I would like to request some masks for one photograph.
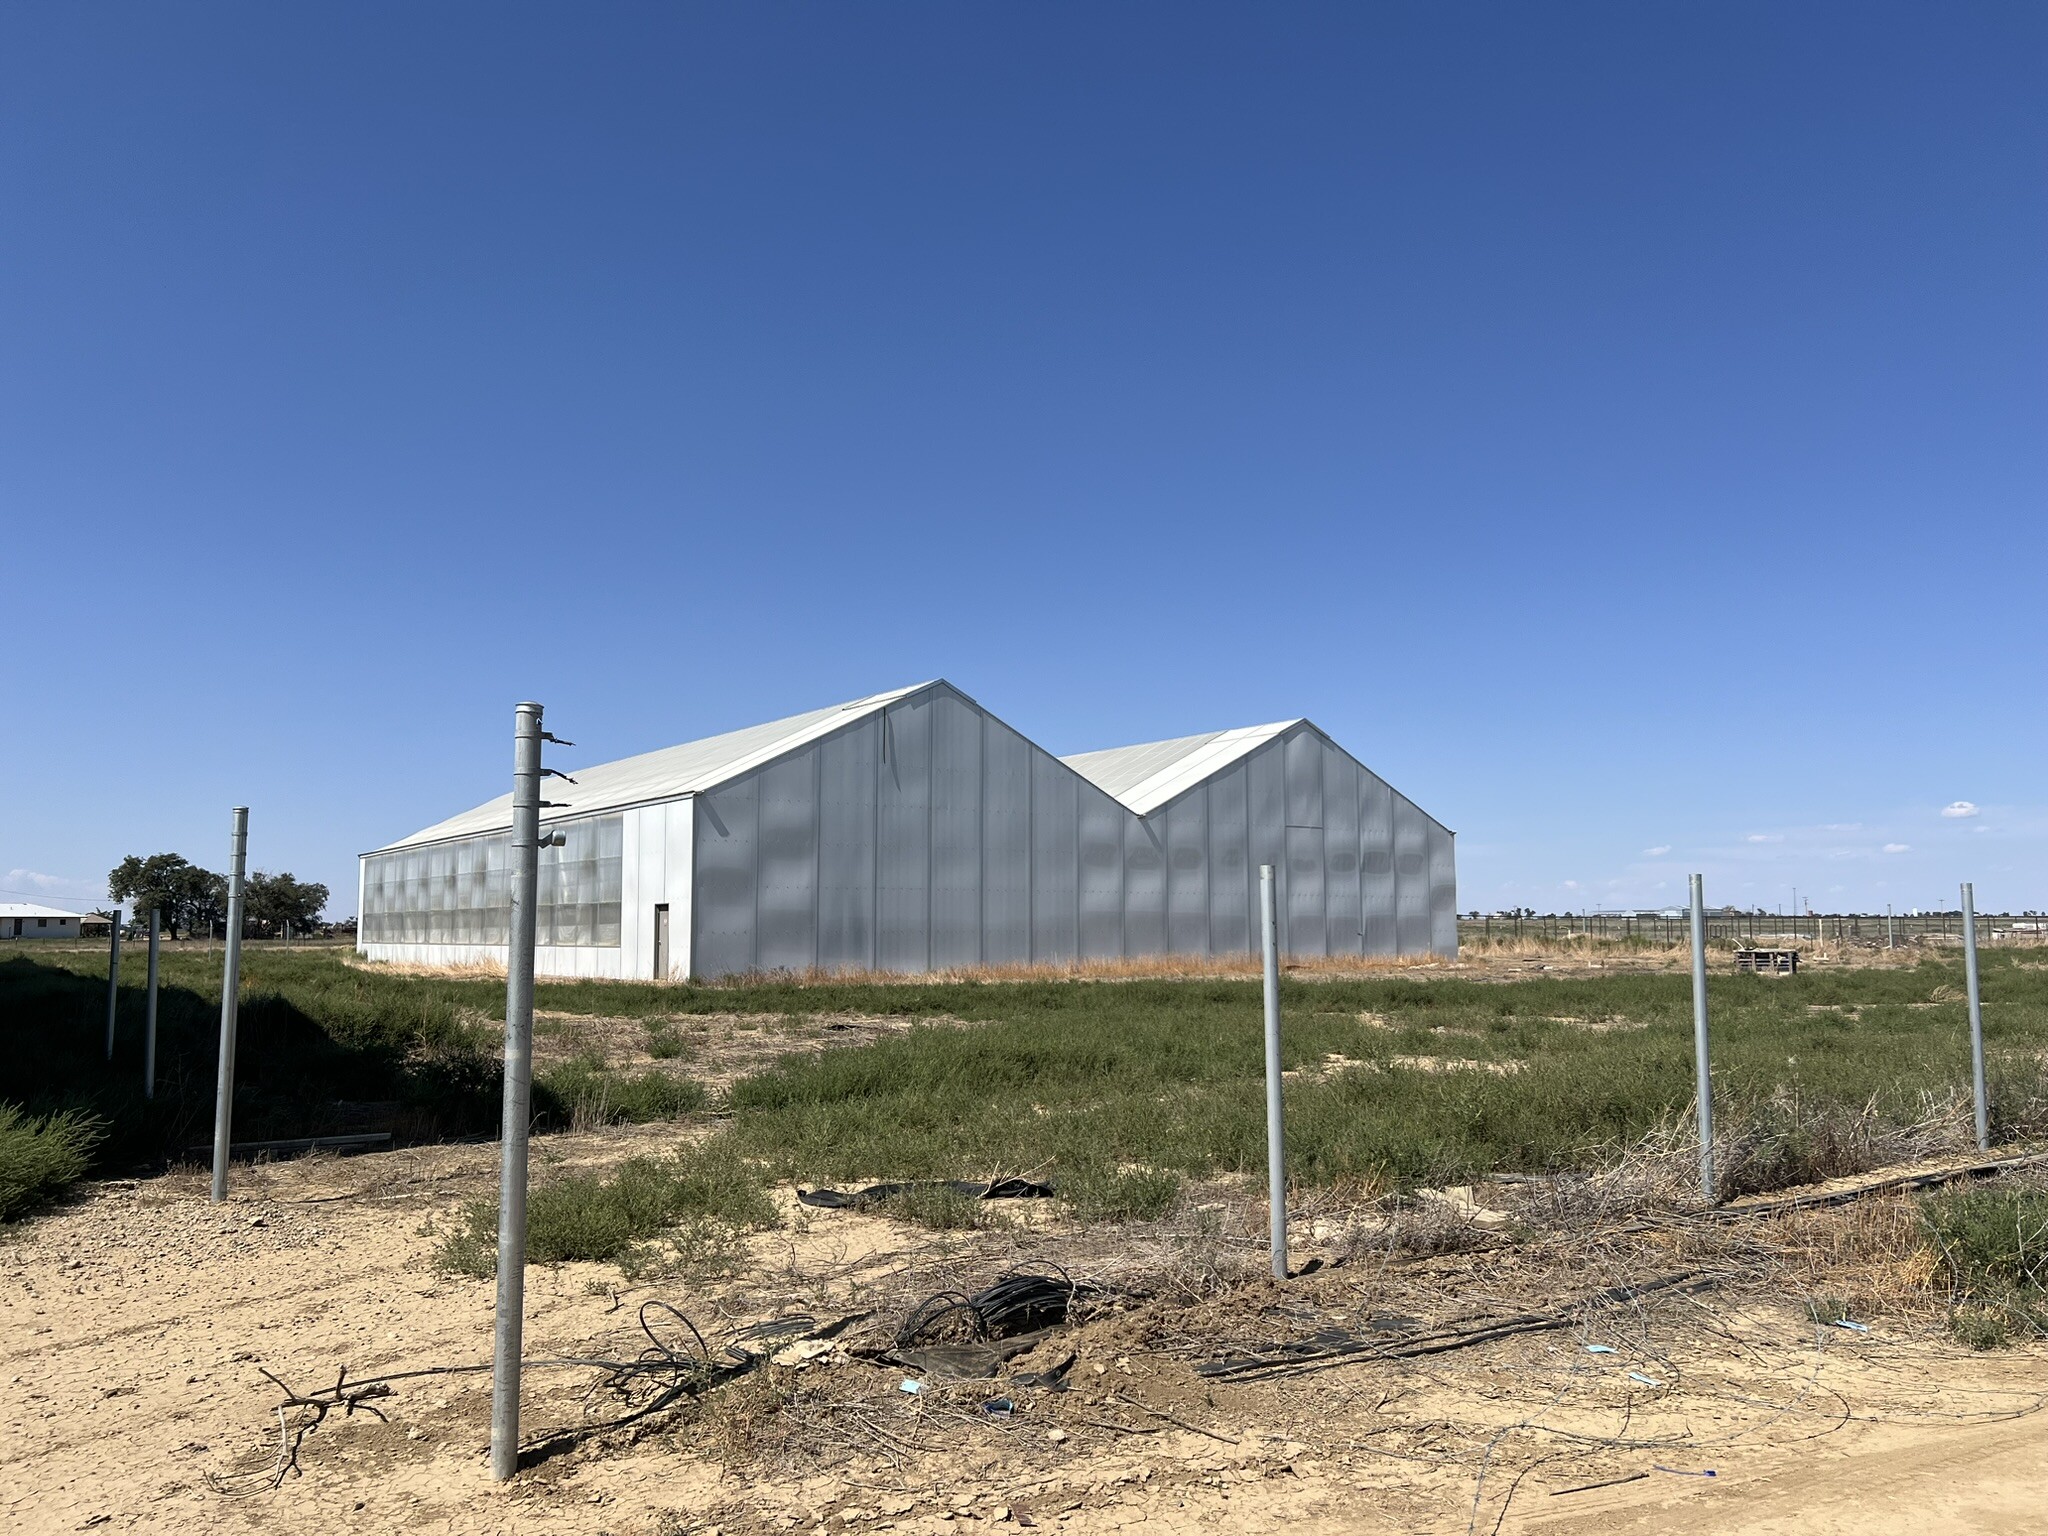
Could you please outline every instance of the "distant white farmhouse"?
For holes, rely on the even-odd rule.
[[[94,920],[76,913],[29,903],[0,903],[0,939],[65,939],[76,940],[81,937],[81,923]],[[106,920],[99,917],[97,924],[104,929]]]

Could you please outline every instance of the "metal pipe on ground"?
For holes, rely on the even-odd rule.
[[[492,1478],[508,1481],[517,1471],[520,1410],[520,1364],[523,1339],[523,1289],[527,1233],[528,1140],[531,1093],[531,1037],[534,988],[542,726],[542,705],[523,701],[515,710],[515,755],[512,826],[513,892],[507,964],[507,990],[491,1442]]]
[[[1260,866],[1261,923],[1262,927],[1264,1016],[1271,1249],[1272,1273],[1277,1280],[1288,1279],[1285,1148],[1280,1041],[1279,963],[1274,865]]]
[[[1699,1134],[1698,1166],[1703,1200],[1710,1206],[1717,1202],[1713,1147],[1712,1093],[1709,1063],[1709,1037],[1703,876],[1695,873],[1690,876],[1690,906],[1697,1115]]]
[[[1972,1061],[1975,1131],[1979,1150],[1988,1150],[1990,1144],[1987,1089],[1982,1020],[1973,883],[1965,881],[1961,886],[1962,921]]]
[[[225,1202],[230,1151],[244,890],[246,871],[248,808],[238,806],[232,810],[231,843],[226,940],[222,996],[212,1174],[211,1203]]]

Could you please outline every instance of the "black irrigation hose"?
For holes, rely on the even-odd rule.
[[[970,1294],[953,1289],[932,1294],[911,1310],[897,1331],[897,1348],[911,1347],[947,1319],[962,1319],[979,1340],[986,1342],[1044,1328],[1066,1321],[1074,1302],[1093,1287],[1080,1286],[1060,1265],[1049,1263],[1003,1273],[984,1290]]]

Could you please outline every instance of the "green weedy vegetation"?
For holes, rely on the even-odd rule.
[[[56,1198],[84,1177],[90,1165],[91,1150],[101,1135],[96,1123],[73,1111],[37,1118],[28,1117],[13,1105],[0,1105],[0,1222],[11,1221]]]
[[[600,1056],[588,1052],[535,1073],[534,1100],[538,1111],[559,1126],[583,1127],[678,1118],[706,1108],[709,1096],[701,1084],[658,1069],[630,1075],[609,1070]]]
[[[1978,1350],[2002,1346],[2016,1337],[2048,1333],[2048,1190],[2022,1185],[1996,1185],[1982,1188],[1942,1191],[1921,1201],[1922,1225],[1941,1256],[1942,1272],[1951,1290],[1951,1330],[1959,1340]]]
[[[763,1186],[761,1175],[721,1140],[663,1158],[636,1158],[606,1176],[574,1175],[538,1185],[528,1196],[528,1262],[617,1262],[630,1278],[672,1271],[698,1273],[721,1267],[736,1257],[742,1234],[774,1223],[777,1213]],[[495,1273],[498,1208],[495,1201],[477,1201],[464,1208],[458,1229],[445,1239],[438,1260],[446,1269],[483,1278]]]
[[[553,1014],[642,1019],[652,1054],[690,1054],[689,1019],[708,1013],[777,1016],[800,1038],[820,1014],[853,1012],[911,1019],[909,1031],[866,1045],[789,1056],[733,1086],[716,1146],[763,1177],[811,1183],[1028,1174],[1052,1179],[1075,1214],[1106,1221],[1155,1215],[1175,1202],[1185,1179],[1260,1170],[1264,1148],[1259,984],[1231,979],[813,984],[769,975],[716,986],[542,980],[541,1003]],[[1689,978],[1677,973],[1480,981],[1439,973],[1432,978],[1286,979],[1282,988],[1291,1175],[1299,1184],[1388,1189],[1514,1171],[1591,1167],[1688,1112],[1692,1095]],[[1968,1087],[1968,1051],[1960,960],[1939,955],[1907,968],[1822,968],[1785,980],[1717,974],[1711,982],[1717,1098],[1728,1193],[1779,1187],[1894,1160],[1912,1128]],[[236,1134],[253,1139],[346,1128],[350,1112],[396,1105],[404,1136],[490,1135],[498,1119],[500,979],[421,977],[350,964],[331,950],[247,951]],[[92,1155],[101,1169],[163,1159],[202,1139],[210,1115],[220,956],[181,950],[165,956],[161,1092],[152,1105],[139,1097],[140,954],[128,947],[115,1065],[103,1062],[104,955],[84,950],[0,959],[0,1098],[34,1119],[72,1110],[107,1127]],[[2005,1142],[2048,1133],[2048,973],[2037,950],[1989,950],[1982,956],[1995,1137]],[[534,1100],[540,1128],[692,1113],[705,1104],[702,1088],[674,1071],[616,1072],[587,1057],[544,1070]]]
[[[934,1024],[865,1047],[789,1059],[733,1086],[733,1137],[779,1176],[804,1179],[963,1177],[1041,1170],[1078,1195],[1153,1170],[1153,1209],[1167,1176],[1257,1171],[1263,1163],[1262,1047],[1256,982],[1162,981],[862,988],[858,1000],[820,997],[816,1005],[992,1020],[974,1030]],[[1689,979],[1656,974],[1486,983],[1453,978],[1283,982],[1282,997],[1291,1175],[1301,1184],[1411,1185],[1506,1171],[1590,1166],[1689,1109],[1692,1089]],[[1932,1000],[1960,967],[1933,961],[1911,969],[1820,972],[1796,978],[1715,977],[1711,983],[1719,1118],[1736,1142],[1731,1190],[1774,1187],[1850,1171],[1886,1156],[1885,1137],[1925,1120],[1929,1099],[1968,1085],[1966,1021],[1961,1003]],[[2048,975],[1986,955],[1987,1032],[1999,1137],[2018,1138],[2048,1128],[2048,1090],[2037,1055],[2048,1039]],[[789,1008],[795,999],[766,987],[728,990],[726,1007]],[[1119,1196],[1102,1209],[1134,1208]]]

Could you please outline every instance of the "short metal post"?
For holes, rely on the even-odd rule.
[[[1895,935],[1895,921],[1892,905],[1888,903],[1887,910],[1887,950],[1896,948]]]
[[[527,1235],[528,1140],[531,1087],[531,1034],[534,985],[542,720],[542,705],[523,701],[515,710],[515,764],[512,815],[513,886],[507,967],[508,981],[506,1016],[491,1446],[492,1478],[509,1480],[517,1471],[520,1412],[520,1376],[523,1335],[523,1288]]]
[[[1279,963],[1274,865],[1260,866],[1261,915],[1263,947],[1264,1017],[1271,1250],[1272,1273],[1277,1281],[1288,1279],[1286,1179],[1280,1036]]]
[[[1980,993],[1973,883],[1967,881],[1961,885],[1962,918],[1972,1060],[1975,1131],[1979,1150],[1988,1150],[1990,1145],[1987,1090]]]
[[[1707,1205],[1717,1203],[1713,1148],[1712,1091],[1709,1064],[1709,1038],[1703,876],[1694,873],[1690,878],[1691,937],[1695,1039],[1697,1116],[1699,1132],[1698,1164],[1702,1194]]]
[[[144,1051],[144,1091],[146,1099],[153,1099],[156,1077],[160,912],[154,905],[150,913],[148,948]]]
[[[107,1061],[112,1062],[114,1047],[118,994],[122,917],[118,903],[112,913],[110,960],[107,1006],[105,1052]]]
[[[222,998],[212,1172],[211,1202],[220,1204],[226,1200],[231,1128],[244,888],[246,868],[248,808],[236,806],[232,813],[232,822],[226,942]]]

